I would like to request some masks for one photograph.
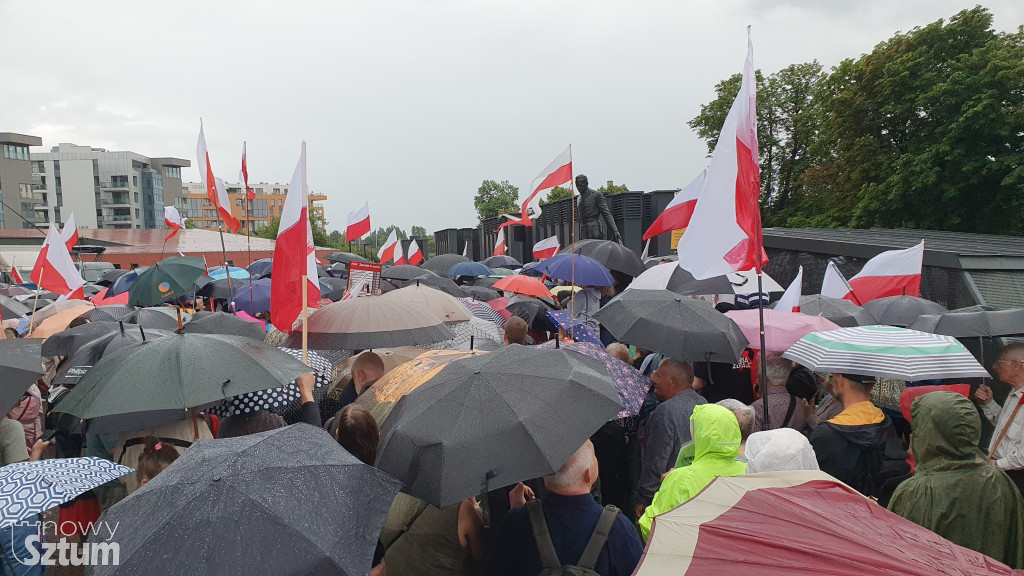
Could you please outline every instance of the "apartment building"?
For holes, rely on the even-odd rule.
[[[246,202],[241,185],[236,183],[226,183],[232,214],[242,222],[242,229],[254,232],[274,218],[280,218],[289,184],[252,183],[249,186],[257,197]],[[196,223],[201,229],[218,229],[221,225],[218,213],[209,200],[202,183],[190,183],[183,184],[187,193],[183,211],[179,206],[182,215]],[[314,221],[323,222],[324,209],[321,203],[327,200],[326,194],[309,191],[309,212],[314,215]]]
[[[0,196],[4,204],[0,208],[0,228],[32,228],[43,221],[45,210],[45,193],[38,191],[42,181],[40,174],[36,173],[36,165],[31,161],[29,146],[42,146],[42,141],[40,137],[0,131],[0,189]]]

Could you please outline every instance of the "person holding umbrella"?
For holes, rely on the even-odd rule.
[[[991,463],[1006,472],[1014,481],[1020,491],[1024,494],[1024,424],[1024,417],[1021,413],[1021,407],[1024,403],[1024,343],[1014,343],[1003,348],[997,361],[993,362],[993,370],[1000,381],[1009,384],[1012,388],[1002,406],[994,401],[992,390],[986,385],[981,385],[975,394],[985,416],[996,428],[988,449],[988,456]]]

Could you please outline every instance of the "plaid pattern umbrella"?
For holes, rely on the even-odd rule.
[[[0,468],[0,527],[6,527],[40,512],[64,503],[89,490],[133,471],[133,469],[98,457],[67,458],[15,463]]]
[[[948,378],[990,378],[989,374],[967,350],[964,346],[951,337],[932,334],[892,326],[865,326],[812,333],[805,336],[785,352],[784,357],[793,360],[814,371],[828,373],[849,373],[911,381]]]

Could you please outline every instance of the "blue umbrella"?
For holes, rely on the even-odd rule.
[[[572,319],[568,311],[564,310],[552,310],[547,312],[547,316],[551,322],[571,335],[576,342],[585,342],[598,345],[603,347],[603,344],[593,330],[585,324]]]
[[[247,269],[247,270],[251,276],[259,276],[271,270],[273,261],[272,257],[253,261]]]
[[[525,275],[539,278],[543,276],[544,274],[536,269],[542,262],[529,262],[523,266],[519,273]]]
[[[243,283],[236,289],[234,294],[235,310],[242,311],[252,314],[269,311],[271,298],[271,279],[267,278]]]
[[[565,281],[570,281],[579,286],[588,286],[609,287],[613,285],[614,281],[607,268],[591,258],[577,254],[556,254],[538,264],[534,269],[554,279]],[[575,266],[575,273],[572,271]]]
[[[483,264],[475,262],[461,262],[451,267],[445,275],[450,277],[459,276],[487,276],[492,274],[492,270]]]
[[[108,298],[128,291],[135,282],[140,274],[147,270],[149,266],[136,268],[118,278],[108,289],[106,296]]]
[[[133,469],[98,457],[63,458],[11,464],[0,468],[0,527],[5,527],[68,501],[85,492],[133,471]]]
[[[231,278],[240,279],[247,279],[250,277],[250,273],[246,270],[242,268],[231,266],[229,272]],[[212,279],[217,280],[226,278],[228,274],[225,270],[225,266],[219,266],[210,269],[208,274]]]

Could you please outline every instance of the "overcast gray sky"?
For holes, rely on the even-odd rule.
[[[343,229],[347,213],[369,199],[373,225],[425,226],[428,230],[476,225],[472,197],[483,179],[510,180],[523,193],[538,172],[571,142],[575,172],[587,174],[595,187],[609,179],[638,191],[681,187],[705,166],[706,147],[686,124],[713,95],[713,84],[743,68],[746,25],[752,24],[756,66],[768,74],[792,63],[817,59],[828,67],[866,52],[895,33],[947,17],[974,4],[947,0],[721,0],[706,2],[671,0],[541,0],[183,1],[167,2],[52,0],[0,0],[0,35],[2,39],[0,129],[42,136],[45,150],[61,142],[194,160],[200,117],[204,119],[214,173],[230,181],[237,180],[242,140],[247,140],[250,181],[288,182],[304,138],[307,142],[310,186],[330,196],[325,206],[330,229]],[[1024,20],[1024,1],[992,0],[984,4],[994,13],[997,30],[1015,30]],[[199,180],[194,167],[182,174],[188,180]]]

